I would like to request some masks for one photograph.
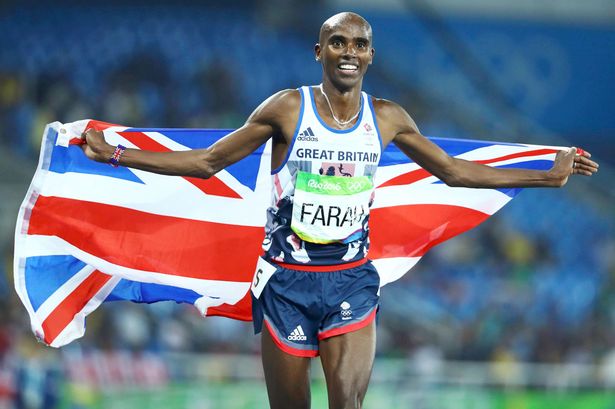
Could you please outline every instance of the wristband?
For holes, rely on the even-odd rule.
[[[121,156],[122,156],[126,149],[126,147],[120,144],[118,144],[114,152],[110,158],[109,159],[109,164],[110,164],[114,167],[118,167]]]

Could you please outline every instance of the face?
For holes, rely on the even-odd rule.
[[[335,23],[321,32],[320,43],[315,46],[316,58],[320,60],[323,67],[323,74],[334,84],[344,88],[348,88],[360,84],[364,75],[372,61],[374,53],[371,42],[371,30],[364,20],[350,17]]]

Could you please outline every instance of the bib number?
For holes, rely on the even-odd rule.
[[[251,291],[258,300],[266,284],[277,269],[277,267],[271,264],[261,257],[259,257],[251,287]]]
[[[364,176],[352,177],[319,175],[300,171],[297,175],[293,205],[291,227],[294,232],[304,241],[323,244],[337,242],[347,243],[353,241],[362,236],[364,220],[368,217],[370,202],[373,190],[373,184],[371,178]]]

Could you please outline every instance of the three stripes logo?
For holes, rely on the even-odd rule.
[[[297,140],[300,141],[313,141],[317,143],[318,139],[314,134],[310,126],[308,128],[298,134]]]
[[[293,341],[306,341],[307,337],[304,333],[302,328],[299,324],[291,333],[287,338],[288,340]]]

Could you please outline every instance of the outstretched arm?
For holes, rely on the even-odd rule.
[[[379,100],[374,104],[378,113],[379,124],[385,145],[392,141],[398,148],[422,167],[450,186],[462,187],[485,188],[512,187],[560,187],[564,185],[571,174],[578,174],[590,176],[598,170],[598,164],[590,159],[591,155],[587,152],[578,155],[575,147],[557,153],[553,167],[549,171],[530,170],[526,169],[496,168],[461,159],[451,157],[439,147],[421,135],[415,123],[405,110],[396,104],[383,100]]]
[[[177,152],[154,152],[135,149],[126,149],[120,160],[120,165],[166,175],[190,176],[204,178],[208,178],[224,168],[242,159],[254,151],[271,137],[280,137],[285,118],[292,109],[295,90],[281,91],[264,101],[250,116],[244,125],[218,141],[208,148]],[[82,147],[88,158],[101,162],[107,162],[114,152],[115,147],[106,143],[102,132],[90,129],[83,133],[86,141]]]

